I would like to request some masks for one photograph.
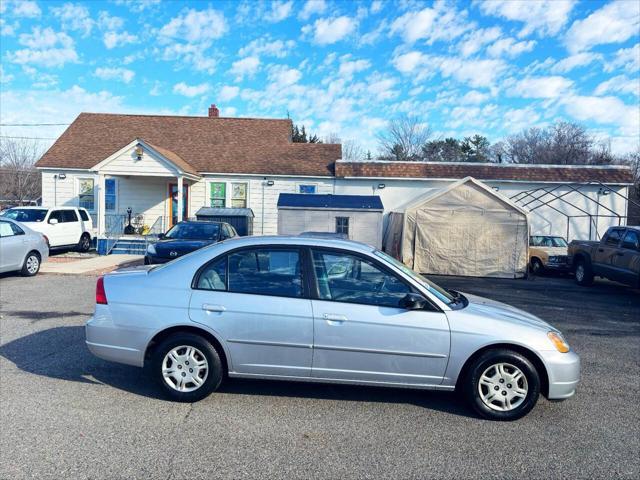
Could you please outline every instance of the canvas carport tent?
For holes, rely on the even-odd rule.
[[[432,191],[406,205],[402,212],[392,212],[388,218],[384,239],[385,250],[403,261],[408,266],[421,273],[468,276],[512,278],[523,277],[526,273],[528,258],[529,228],[527,212],[487,185],[471,177],[467,177],[444,188]]]

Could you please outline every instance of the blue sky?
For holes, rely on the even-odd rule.
[[[323,136],[334,134],[376,151],[375,135],[390,118],[407,113],[419,116],[439,136],[461,136],[479,133],[494,141],[529,126],[542,126],[560,119],[581,122],[619,153],[638,148],[640,137],[640,4],[637,0],[576,2],[572,0],[448,1],[251,1],[247,2],[128,0],[74,2],[1,0],[1,123],[70,123],[80,111],[206,115],[208,104],[216,103],[224,116],[286,117],[288,111],[294,121]],[[2,126],[1,135],[56,138],[65,126],[20,127]]]

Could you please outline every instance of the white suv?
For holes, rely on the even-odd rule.
[[[75,246],[80,251],[86,252],[90,249],[93,229],[92,219],[86,209],[73,207],[57,207],[53,208],[39,207],[14,207],[4,212],[4,216],[24,224],[33,230],[42,233],[48,241],[50,248],[67,247]]]

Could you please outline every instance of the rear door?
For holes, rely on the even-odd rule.
[[[63,211],[54,209],[50,211],[46,221],[46,225],[43,229],[43,233],[48,237],[50,246],[55,247],[65,245],[67,245],[64,222]],[[57,222],[55,225],[50,222],[55,219]]]
[[[26,237],[22,229],[8,221],[0,220],[0,272],[12,271],[21,268],[26,252]]]
[[[620,242],[624,232],[624,228],[612,228],[607,233],[600,243],[600,244],[595,247],[592,257],[592,263],[596,274],[601,274],[605,276],[611,275],[614,270],[614,259],[617,253]]]
[[[194,321],[208,326],[223,338],[231,355],[230,371],[243,374],[307,377],[311,374],[313,335],[313,320],[311,303],[303,276],[303,251],[295,247],[275,247],[244,248],[229,253],[211,262],[203,268],[196,279],[190,305],[190,317]]]
[[[69,245],[78,243],[83,232],[82,223],[75,209],[66,209],[62,211],[64,225],[64,229],[65,243]]]
[[[414,289],[396,274],[371,258],[337,250],[313,249],[313,269],[318,298],[313,300],[314,322],[314,349],[312,377],[401,384],[434,385],[440,384],[444,376],[449,354],[450,340],[449,326],[445,314],[435,309],[431,310],[409,311],[400,306],[401,300]]]

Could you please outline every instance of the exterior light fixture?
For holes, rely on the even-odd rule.
[[[64,173],[59,173],[57,177],[58,179],[62,180],[66,179],[66,174]]]
[[[266,183],[267,186],[272,186],[274,185],[274,181],[272,180],[268,180]]]
[[[383,183],[379,183],[381,184],[378,184],[377,188],[379,189],[383,189],[387,186]]]
[[[143,151],[144,151],[142,146],[141,145],[137,145],[135,149],[135,154],[138,161],[142,159]]]

